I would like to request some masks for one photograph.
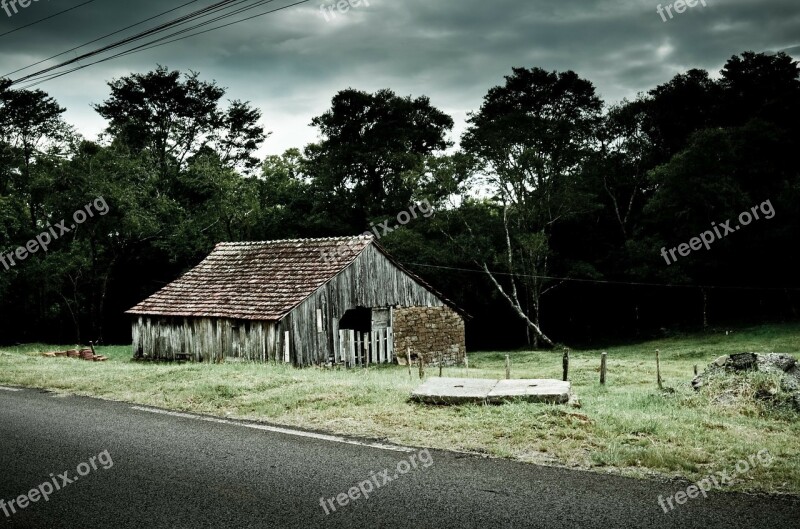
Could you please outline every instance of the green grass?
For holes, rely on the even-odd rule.
[[[512,403],[500,406],[469,405],[449,407],[431,407],[408,402],[409,392],[420,383],[416,372],[410,378],[405,367],[395,366],[356,370],[296,369],[284,366],[249,364],[163,364],[130,362],[130,347],[99,347],[97,352],[110,357],[107,363],[95,363],[66,358],[43,358],[39,352],[63,348],[36,344],[0,350],[0,384],[42,388],[172,409],[296,426],[411,445],[472,452],[527,461],[614,472],[632,476],[659,476],[682,477],[695,481],[715,472],[732,471],[737,463],[766,448],[775,460],[770,466],[757,466],[735,482],[730,489],[800,494],[800,415],[750,398],[747,388],[771,384],[769,379],[756,374],[734,402],[724,402],[717,398],[727,389],[713,383],[707,392],[695,393],[689,385],[695,363],[702,368],[718,356],[736,352],[783,352],[800,356],[800,324],[766,326],[739,330],[728,336],[721,334],[691,335],[608,349],[607,386],[599,386],[599,350],[572,351],[570,377],[581,407]],[[561,378],[561,352],[512,352],[512,378]],[[469,377],[503,378],[505,353],[470,353]],[[661,349],[662,379],[674,392],[661,393],[656,389],[654,350]],[[444,369],[444,376],[465,376],[464,368]],[[428,368],[427,375],[435,375],[437,370]]]

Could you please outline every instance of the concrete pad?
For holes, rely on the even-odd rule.
[[[430,378],[412,392],[411,397],[421,402],[433,404],[456,404],[473,402],[484,403],[501,403],[513,400],[522,400],[528,402],[565,403],[569,402],[571,386],[569,382],[547,379],[522,379],[508,380],[480,379],[448,378]]]
[[[494,403],[516,399],[520,399],[529,402],[540,402],[561,404],[569,402],[571,383],[552,379],[504,379],[499,381],[488,395],[489,402]]]
[[[498,382],[492,379],[471,379],[436,377],[427,380],[412,392],[412,398],[426,403],[441,404],[453,404],[486,401],[490,392]]]

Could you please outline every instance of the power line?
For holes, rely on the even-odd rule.
[[[275,0],[262,0],[254,5],[246,7],[241,7],[233,12],[218,16],[217,18],[205,21],[188,28],[140,45],[136,47],[102,59],[70,69],[64,72],[60,72],[43,77],[39,79],[33,79],[33,83],[24,88],[28,88],[87,67],[137,52],[147,50],[222,28],[296,6],[305,3],[311,0],[301,0],[294,3],[224,24],[188,35],[164,42],[159,42],[171,37],[185,33],[214,22],[274,1]]]
[[[160,13],[115,31],[107,34],[85,43],[32,64],[5,74],[1,77],[7,77],[13,74],[66,54],[109,37],[115,35],[144,23],[160,17],[164,15],[182,8],[186,6],[197,2],[199,0],[192,0],[177,7]]]
[[[60,77],[81,69],[135,52],[149,45],[164,39],[196,28],[206,24],[238,13],[270,2],[275,0],[259,0],[255,5],[248,7],[240,7],[234,11],[190,27],[136,47],[119,53],[106,58],[76,67],[66,71],[56,73],[36,79],[32,78],[33,84],[28,85],[24,88],[29,88],[50,80]],[[131,43],[144,37],[157,34],[169,28],[176,28],[190,21],[191,18],[184,20],[179,19],[168,23],[168,27],[156,31],[144,32],[149,33],[131,40]],[[226,9],[250,0],[236,0],[230,5],[225,6]],[[86,54],[90,56],[101,53],[99,51]],[[33,74],[32,77],[36,77],[40,74]],[[111,49],[119,45],[111,45]],[[207,13],[202,16],[206,16],[213,13]]]
[[[154,28],[148,29],[137,34],[117,41],[64,62],[44,69],[12,81],[13,85],[42,75],[43,74],[104,52],[133,42],[168,29],[188,20],[204,16],[224,8],[230,4],[235,2],[235,0],[223,0],[216,3],[167,22],[160,24]]]
[[[94,2],[96,0],[89,0],[82,3],[49,16],[40,19],[23,26],[14,29],[1,34],[0,33],[0,37],[4,36],[37,24],[78,8],[87,4]]]
[[[254,15],[229,23],[212,28],[175,39],[159,44],[154,45],[143,49],[143,51],[163,45],[168,44],[198,35],[226,27],[237,23],[242,22],[268,14],[290,8],[301,4],[306,3],[311,0],[301,0],[294,3],[262,13]]]
[[[200,23],[141,45],[106,59],[114,58],[153,48],[196,35],[224,27],[246,20],[253,17],[246,18],[190,35],[189,35],[166,42],[161,42],[174,36],[182,34],[207,25],[212,23],[261,6],[272,2],[276,0],[260,0],[251,6],[241,7],[234,11]],[[278,9],[261,14],[266,14],[278,10]],[[284,9],[292,6],[285,6],[279,9]]]
[[[775,291],[800,291],[800,287],[762,287],[740,286],[700,285],[676,284],[653,283],[643,282],[631,282],[607,280],[597,280],[525,274],[514,274],[506,272],[498,272],[490,271],[494,275],[523,277],[583,283],[616,285],[635,286],[643,286],[669,288],[713,289]],[[484,274],[487,273],[483,270],[453,267],[441,266],[418,263],[401,263],[405,266],[418,266],[422,267],[455,271]]]

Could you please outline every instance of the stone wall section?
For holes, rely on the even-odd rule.
[[[405,364],[406,351],[410,349],[412,362],[416,361],[417,357],[421,352],[427,365],[438,365],[441,353],[443,366],[463,365],[466,353],[465,340],[465,326],[463,317],[449,307],[444,307],[406,307],[394,308],[392,325],[394,334],[395,355],[401,363]]]

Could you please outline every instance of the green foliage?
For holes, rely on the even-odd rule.
[[[64,109],[43,91],[14,90],[0,80],[0,250],[5,256],[102,195],[110,208],[106,215],[96,216],[17,267],[0,270],[0,340],[128,341],[129,327],[124,311],[195,265],[220,241],[356,235],[426,200],[436,215],[418,218],[379,240],[394,256],[469,313],[469,347],[519,347],[531,342],[531,322],[539,326],[555,341],[572,343],[673,333],[676,326],[794,319],[798,316],[796,239],[800,233],[800,177],[795,154],[800,148],[800,77],[797,65],[789,56],[746,53],[731,58],[717,77],[693,68],[636,98],[605,109],[591,82],[574,73],[519,67],[487,93],[455,150],[448,137],[454,121],[423,95],[399,96],[387,88],[370,93],[351,88],[335,93],[329,109],[313,119],[320,141],[259,161],[254,156],[266,137],[259,110],[237,99],[223,105],[227,91],[193,71],[186,74],[163,67],[110,81],[108,97],[94,107],[107,123],[106,133],[97,142],[82,140],[62,118]],[[673,247],[769,199],[777,213],[671,265],[665,264],[659,249]],[[655,288],[645,283],[763,287],[759,290]]]
[[[323,140],[308,146],[305,151],[308,162],[307,167],[319,197],[323,199],[318,207],[332,218],[365,228],[370,219],[388,212],[394,215],[408,207],[417,190],[424,171],[426,158],[449,147],[446,134],[453,126],[453,119],[431,105],[428,97],[399,97],[389,90],[381,90],[373,94],[351,89],[340,91],[333,99],[331,109],[312,120],[312,125],[318,127]]]

